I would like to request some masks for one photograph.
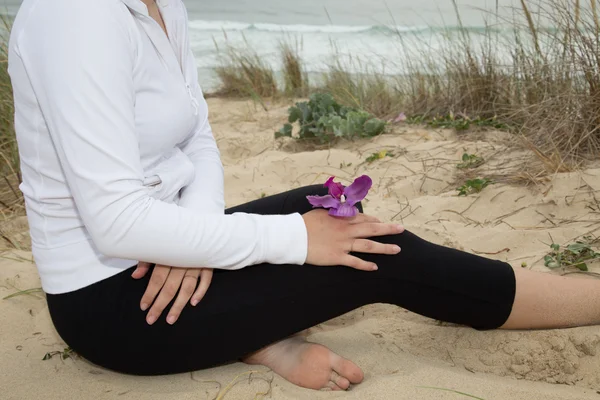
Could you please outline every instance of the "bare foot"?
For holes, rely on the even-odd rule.
[[[319,390],[326,388],[334,390],[347,390],[351,383],[360,383],[364,377],[362,370],[352,362],[339,356],[324,346],[307,342],[300,338],[296,337],[281,341],[263,349],[242,360],[249,364],[265,365],[290,382],[302,387]]]

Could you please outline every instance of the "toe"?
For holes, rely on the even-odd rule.
[[[350,385],[350,381],[346,378],[341,376],[334,371],[333,370],[331,376],[330,380],[343,390],[347,390],[348,389]]]
[[[337,385],[337,384],[332,381],[329,381],[326,387],[332,390],[333,391],[341,391],[344,390]]]
[[[364,374],[362,370],[355,364],[349,360],[343,358],[337,355],[333,354],[332,364],[333,370],[343,378],[347,379],[351,383],[356,384],[361,382],[364,378]]]

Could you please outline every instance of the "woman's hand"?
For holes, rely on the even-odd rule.
[[[159,265],[156,265],[153,271],[147,288],[141,300],[140,306],[143,311],[147,310],[151,306],[146,318],[147,323],[151,325],[155,323],[169,303],[170,303],[178,292],[177,298],[170,310],[167,317],[167,322],[172,325],[176,322],[188,300],[194,307],[200,302],[206,293],[211,283],[213,274],[213,270],[204,268],[193,269],[177,268]],[[131,276],[135,279],[141,279],[146,275],[152,265],[141,261]]]
[[[377,266],[373,263],[365,261],[349,254],[349,252],[393,255],[400,252],[400,248],[396,245],[384,244],[368,239],[373,237],[398,234],[404,232],[402,225],[381,223],[377,218],[361,214],[351,218],[338,218],[330,216],[326,210],[318,209],[309,212],[303,215],[308,234],[308,250],[307,263],[322,266],[342,265],[361,270],[370,271],[377,270]]]

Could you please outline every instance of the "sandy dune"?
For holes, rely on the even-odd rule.
[[[325,344],[361,365],[366,372],[366,382],[346,393],[315,392],[296,388],[263,368],[252,369],[242,364],[177,376],[150,378],[124,376],[102,370],[81,359],[60,360],[60,356],[42,362],[45,353],[65,349],[51,324],[43,294],[35,293],[0,301],[0,355],[3,365],[0,380],[0,399],[263,399],[468,399],[463,395],[430,387],[451,389],[484,399],[598,399],[600,387],[600,330],[596,327],[534,332],[478,332],[464,327],[446,326],[392,306],[377,305],[366,307],[310,330],[310,340]],[[556,175],[547,182],[522,186],[509,185],[515,171],[534,171],[530,153],[513,147],[505,134],[463,135],[399,125],[392,133],[368,141],[342,142],[331,149],[297,143],[292,140],[274,141],[273,132],[284,122],[287,106],[271,106],[268,113],[248,102],[210,99],[212,123],[226,167],[226,198],[228,207],[301,185],[324,182],[331,174],[346,182],[365,172],[374,179],[374,187],[365,206],[366,212],[382,219],[400,221],[417,234],[435,242],[511,262],[514,266],[545,270],[542,259],[552,240],[563,245],[585,235],[600,233],[600,168]],[[0,298],[20,290],[39,287],[39,281],[29,251],[6,251],[0,259]],[[483,156],[488,162],[478,170],[479,175],[494,176],[497,183],[485,189],[481,194],[457,198],[456,189],[460,174],[455,165],[465,151]],[[1,227],[4,235],[23,245],[26,227],[22,220]],[[368,155],[386,149],[395,156],[367,163]]]

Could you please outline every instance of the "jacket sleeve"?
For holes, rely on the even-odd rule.
[[[197,124],[190,137],[181,147],[183,152],[187,155],[194,165],[195,169],[195,180],[182,191],[179,203],[180,206],[200,212],[205,213],[223,214],[225,209],[224,196],[224,171],[220,155],[208,118],[208,107],[198,84],[196,84],[194,93],[199,105],[199,110]]]

